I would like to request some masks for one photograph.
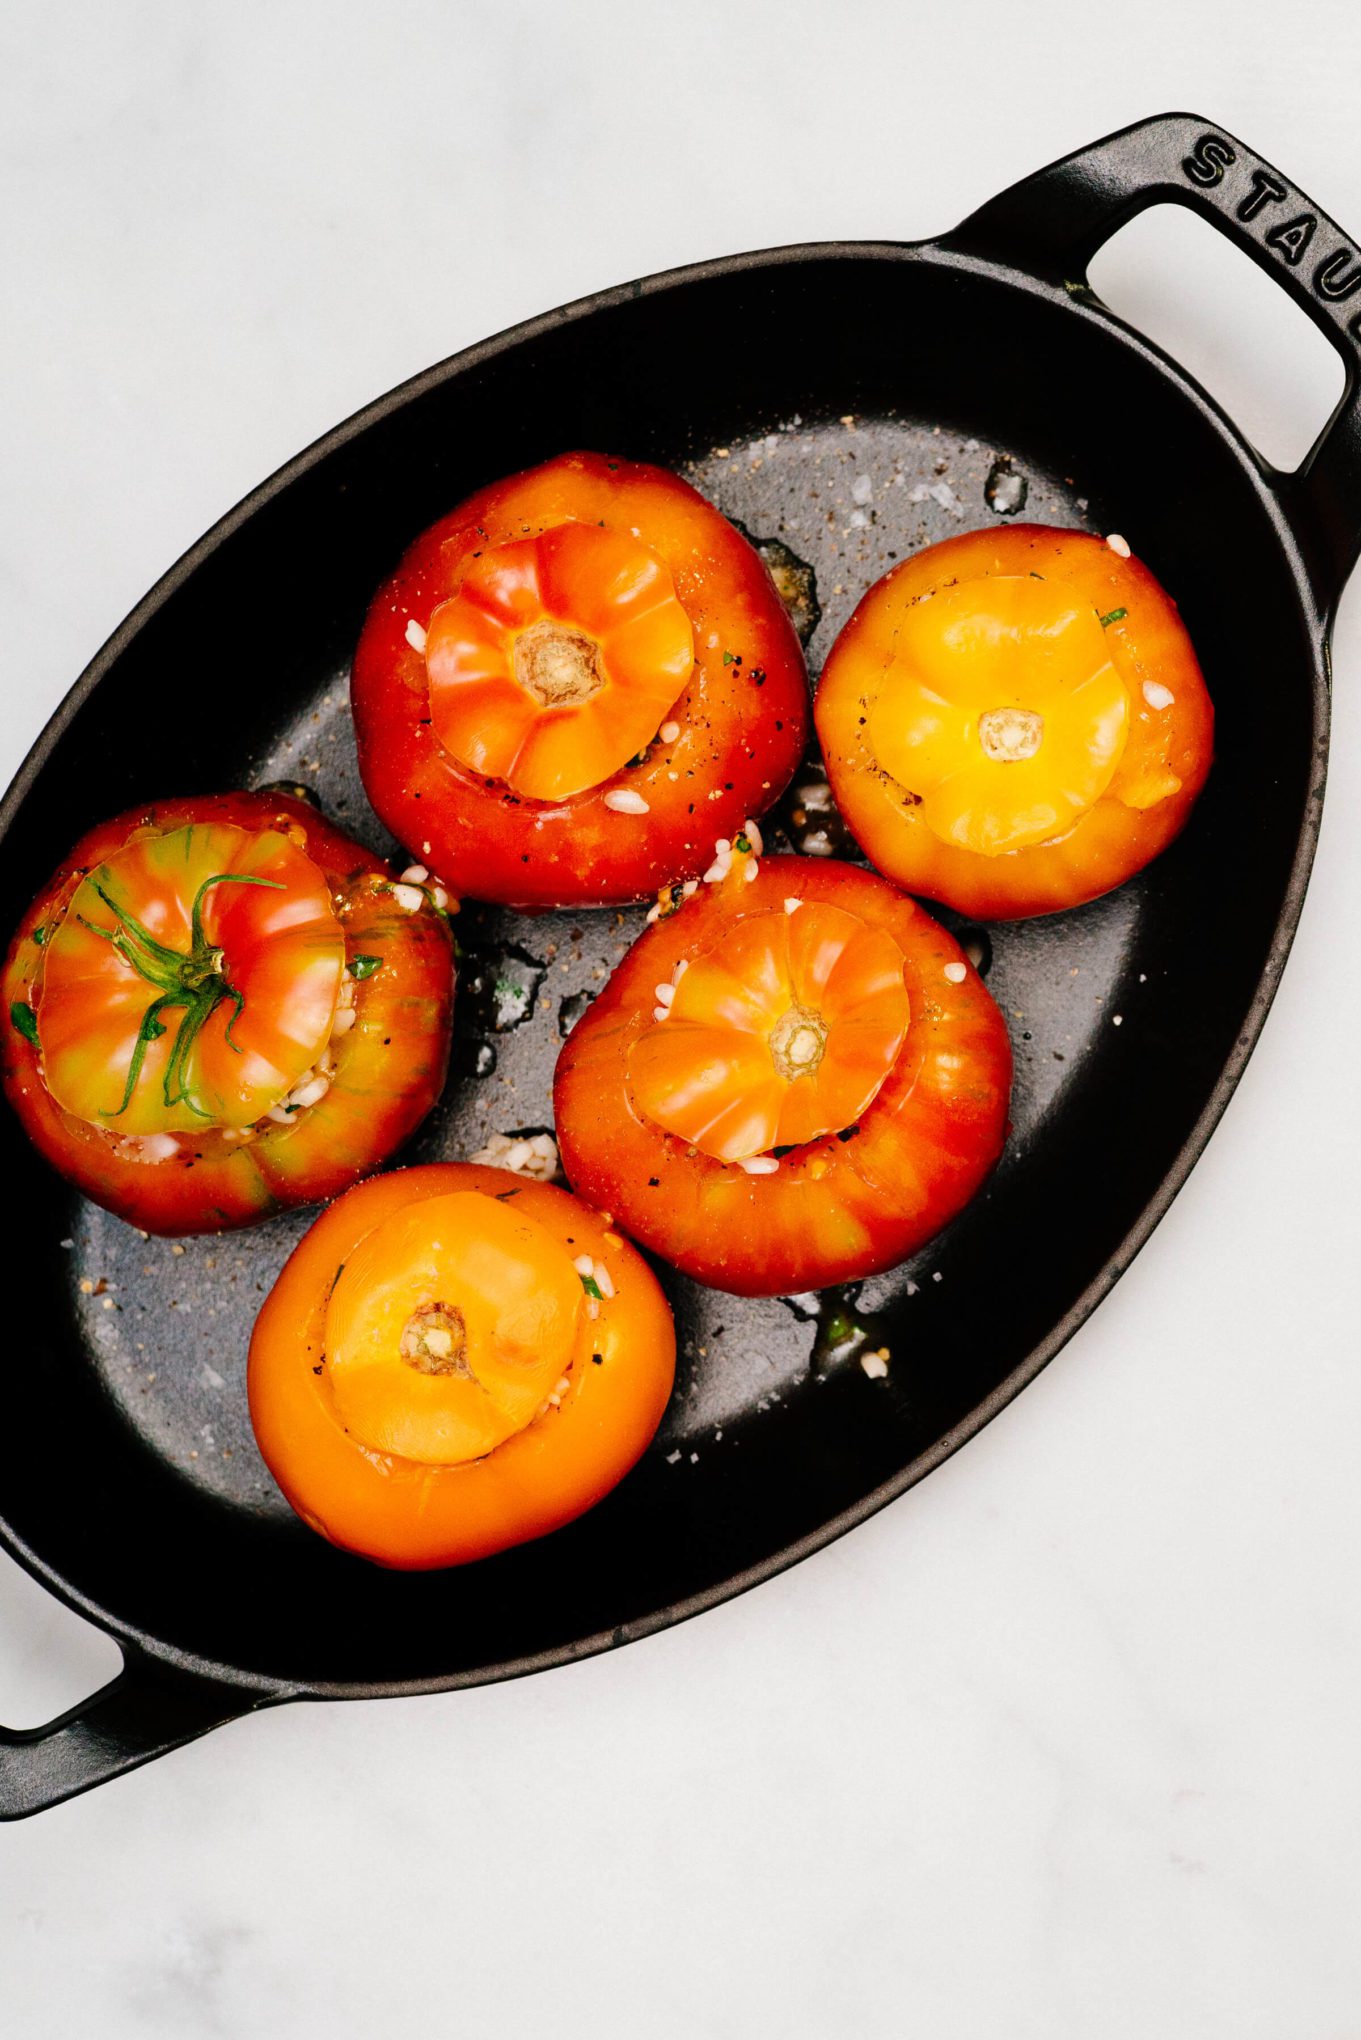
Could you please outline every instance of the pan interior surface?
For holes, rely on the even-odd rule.
[[[296,780],[360,838],[390,848],[362,798],[346,704],[347,661],[369,594],[418,530],[484,480],[576,444],[677,465],[799,583],[813,673],[868,583],[921,544],[1012,518],[1122,532],[1180,601],[1218,707],[1218,764],[1185,836],[1152,870],[1100,903],[1040,921],[975,929],[942,912],[972,948],[1010,1025],[1017,1065],[1013,1136],[996,1178],[953,1228],[914,1262],[842,1293],[752,1302],[709,1292],[661,1268],[681,1335],[677,1392],[656,1444],[619,1491],[585,1520],[541,1543],[450,1574],[390,1575],[330,1549],[293,1519],[255,1452],[244,1403],[245,1352],[255,1311],[311,1213],[216,1239],[150,1241],[64,1190],[29,1153],[8,1113],[0,1128],[12,1189],[10,1263],[25,1274],[13,1307],[9,1418],[0,1432],[0,1509],[55,1582],[152,1648],[290,1687],[370,1689],[463,1681],[570,1655],[725,1590],[904,1478],[999,1390],[1098,1278],[1169,1174],[1243,1032],[1312,811],[1319,726],[1313,644],[1287,559],[1247,460],[1199,403],[1110,327],[994,278],[940,267],[926,251],[878,250],[738,266],[624,298],[417,386],[324,450],[207,553],[113,654],[13,820],[0,869],[5,926],[87,823],[143,796]],[[643,924],[643,910],[523,916],[468,905],[456,923],[463,955],[453,1072],[444,1099],[403,1160],[462,1158],[499,1133],[547,1128],[553,1064],[563,1036]],[[811,767],[767,827],[767,848],[820,848],[819,783]],[[889,1351],[887,1377],[867,1376],[861,1353]]]

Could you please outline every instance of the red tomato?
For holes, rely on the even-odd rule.
[[[1211,765],[1214,716],[1193,648],[1172,601],[1145,566],[1100,538],[1076,531],[1021,525],[976,531],[925,549],[891,570],[867,592],[831,650],[818,687],[815,718],[832,788],[850,830],[879,869],[899,884],[979,918],[1008,919],[1057,911],[1093,899],[1120,884],[1165,849],[1185,823]]]
[[[421,536],[374,600],[355,655],[352,694],[364,783],[374,807],[396,836],[468,895],[527,907],[630,902],[703,869],[714,836],[767,809],[785,787],[801,755],[807,729],[807,679],[798,639],[761,559],[724,517],[678,477],[660,468],[575,452],[481,490]]]
[[[294,1508],[323,1537],[388,1566],[413,1569],[462,1564],[552,1531],[600,1501],[640,1457],[661,1421],[674,1376],[675,1329],[661,1288],[642,1257],[599,1216],[562,1190],[477,1164],[448,1164],[398,1171],[360,1185],[328,1208],[296,1248],[260,1312],[251,1342],[248,1382],[251,1416],[262,1455]]]
[[[568,1038],[556,1069],[554,1104],[562,1162],[574,1187],[651,1250],[712,1287],[750,1295],[791,1293],[849,1281],[892,1265],[918,1249],[969,1201],[999,1157],[1006,1130],[1012,1059],[1002,1016],[955,941],[916,904],[874,874],[836,862],[781,856],[757,860],[738,845],[728,872],[660,919],[636,943]]]
[[[34,1145],[85,1194],[145,1231],[166,1234],[215,1231],[253,1222],[282,1207],[327,1198],[381,1162],[416,1128],[440,1092],[447,1063],[453,991],[452,943],[432,889],[396,884],[383,864],[296,797],[271,791],[159,802],[121,815],[87,833],[37,897],[17,932],[4,967],[2,1085]]]

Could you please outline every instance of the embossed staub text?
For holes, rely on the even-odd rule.
[[[1207,133],[1200,135],[1180,166],[1187,181],[1206,192],[1219,187],[1218,197],[1239,223],[1254,229],[1274,255],[1292,270],[1305,270],[1313,296],[1329,306],[1340,305],[1361,290],[1361,255],[1340,240],[1336,230],[1271,170],[1259,164],[1240,162],[1238,149],[1223,136]],[[1346,331],[1361,342],[1361,311],[1360,307],[1346,320]]]

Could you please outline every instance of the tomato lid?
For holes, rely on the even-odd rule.
[[[566,522],[533,537],[486,549],[471,559],[457,594],[434,610],[424,641],[433,729],[446,751],[469,770],[502,780],[521,796],[547,801],[568,799],[606,781],[647,745],[688,682],[694,661],[693,629],[666,565],[640,538],[626,531]]]
[[[891,663],[869,717],[868,737],[879,763],[914,799],[922,819],[939,839],[989,857],[1061,836],[1105,793],[1119,765],[1130,723],[1129,694],[1109,655],[1100,618],[1060,584],[1032,576],[988,575],[938,588],[909,607],[897,626]]]
[[[325,1368],[338,1418],[349,1433],[370,1449],[433,1465],[460,1464],[483,1457],[533,1421],[571,1364],[586,1305],[582,1278],[566,1250],[542,1224],[492,1195],[472,1190],[418,1199],[379,1223],[348,1253],[331,1290],[324,1331]]]
[[[717,1160],[739,1163],[776,1147],[802,1144],[854,1123],[871,1103],[900,1053],[910,1018],[902,952],[892,937],[844,908],[790,899],[782,910],[742,914],[714,945],[685,965],[660,1017],[641,1034],[629,1051],[628,1076],[634,1103],[647,1118]]]
[[[34,998],[44,1080],[55,1101],[72,1115],[109,1131],[135,1135],[251,1125],[280,1103],[317,1060],[329,1040],[345,966],[345,941],[323,871],[288,835],[221,824],[201,824],[139,834],[82,878],[46,945]]]

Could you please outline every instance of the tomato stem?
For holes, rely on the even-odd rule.
[[[195,893],[190,912],[191,946],[188,955],[166,945],[96,882],[94,890],[117,920],[112,930],[80,917],[83,927],[108,942],[160,994],[147,1006],[137,1034],[121,1104],[103,1117],[119,1117],[128,1109],[140,1078],[148,1045],[168,1031],[160,1016],[168,1007],[184,1008],[161,1082],[164,1102],[169,1109],[181,1104],[201,1119],[212,1117],[193,1097],[185,1077],[187,1062],[202,1028],[220,1003],[231,1000],[234,1009],[225,1029],[225,1039],[236,1053],[242,1052],[232,1033],[245,1005],[243,995],[225,979],[223,950],[209,943],[203,929],[204,898],[211,887],[226,883],[285,889],[284,882],[247,874],[215,873],[204,880]]]
[[[165,994],[148,1006],[142,1018],[129,1067],[124,1093],[119,1106],[109,1117],[120,1116],[130,1103],[141,1073],[147,1047],[151,1041],[164,1035],[166,1028],[159,1018],[160,1011],[172,1001],[172,994]]]

